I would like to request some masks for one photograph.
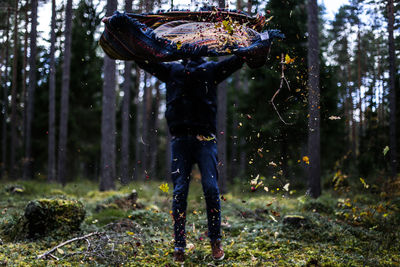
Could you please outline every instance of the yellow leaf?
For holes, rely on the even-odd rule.
[[[134,235],[134,233],[132,232],[128,232],[130,231],[126,232],[128,235]]]
[[[361,183],[363,184],[364,188],[369,188],[369,186],[365,181],[363,178],[360,178]]]
[[[169,187],[167,183],[163,184],[162,184],[159,186],[160,190],[166,193],[168,193],[169,189]]]
[[[282,188],[286,191],[289,191],[289,187],[290,183],[289,183],[285,184],[286,185]]]
[[[308,156],[303,156],[302,161],[303,159],[303,163],[304,161],[307,165],[308,164],[310,163],[309,158]]]
[[[57,248],[57,252],[61,254],[64,254],[64,252],[61,248]]]
[[[182,45],[181,41],[178,41],[176,44],[178,50],[181,49]]]
[[[286,64],[290,64],[293,63],[295,59],[294,58],[290,58],[290,57],[287,53],[285,57],[285,62]]]
[[[386,155],[389,150],[389,146],[386,146],[383,151],[384,157]]]

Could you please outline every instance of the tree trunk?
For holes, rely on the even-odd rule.
[[[252,0],[248,0],[247,3],[247,12],[250,16],[252,13]]]
[[[242,10],[243,6],[242,7],[243,4],[241,0],[237,0],[236,3],[236,9],[238,10]]]
[[[232,127],[231,150],[231,155],[229,172],[229,178],[230,182],[233,182],[233,178],[237,175],[239,170],[238,167],[239,162],[238,157],[239,157],[238,152],[238,145],[240,139],[237,137],[239,136],[238,129],[238,117],[237,112],[238,98],[238,94],[235,93],[233,97],[234,97],[233,105],[234,109],[232,116]],[[242,83],[240,75],[240,71],[237,71],[234,76],[234,82],[236,85],[234,89],[234,90],[238,91],[242,89]]]
[[[7,84],[8,80],[8,75],[9,53],[9,29],[10,25],[9,21],[10,15],[10,8],[8,8],[7,13],[7,21],[5,33],[6,37],[5,50],[5,72],[3,93],[2,114],[2,142],[1,140],[2,148],[2,159],[0,171],[0,178],[4,176],[7,170],[7,125],[8,103],[8,88]]]
[[[153,178],[156,176],[156,166],[157,162],[158,146],[158,116],[159,112],[160,94],[160,82],[157,80],[155,84],[156,95],[155,97],[152,105],[151,118],[150,123],[151,121],[150,134],[151,134],[149,139],[150,141],[149,145],[150,151],[149,150],[150,156],[150,162],[149,167],[150,173]]]
[[[32,124],[34,109],[34,97],[36,86],[36,62],[37,46],[36,42],[37,36],[37,14],[38,0],[32,0],[31,5],[31,21],[30,44],[29,71],[29,82],[27,96],[27,113],[25,145],[24,173],[23,176],[24,179],[31,179],[33,176],[33,163],[31,143],[32,131]]]
[[[136,124],[135,131],[135,152],[134,173],[134,180],[138,180],[140,178],[142,166],[141,159],[141,150],[142,145],[141,142],[141,121],[142,123],[141,108],[139,98],[140,90],[141,72],[140,68],[136,66],[136,79],[135,83],[136,93],[135,99],[136,109],[135,126]]]
[[[308,142],[309,164],[309,177],[308,192],[311,197],[315,198],[319,197],[321,193],[320,176],[320,115],[319,111],[320,105],[319,74],[319,51],[318,28],[318,6],[316,0],[308,0],[308,80],[308,84],[309,94],[308,98],[309,104],[309,117]]]
[[[27,82],[26,84],[27,78],[27,59],[28,52],[27,54],[28,46],[28,30],[29,18],[27,8],[25,10],[25,24],[24,43],[24,47],[23,68],[23,73],[22,92],[21,103],[24,103],[24,105],[21,112],[22,112],[22,139],[25,140],[26,132],[26,116],[27,112],[25,107],[27,106],[26,104],[27,100],[26,95],[27,97]]]
[[[218,166],[219,177],[218,181],[220,192],[223,194],[227,192],[226,184],[227,174],[227,166],[226,143],[226,128],[227,106],[227,89],[226,80],[219,85],[217,92],[217,102],[218,106],[217,115],[217,137],[218,143],[217,141],[218,157],[219,161]],[[225,0],[219,0],[219,7],[224,9],[225,5]]]
[[[61,91],[61,106],[60,121],[59,136],[58,159],[58,182],[65,186],[66,182],[66,173],[67,149],[68,127],[69,103],[70,72],[71,54],[71,45],[72,11],[72,0],[67,0],[65,22],[66,20],[65,29],[64,59],[63,66],[62,86]]]
[[[363,116],[362,103],[361,88],[362,84],[361,69],[361,37],[360,22],[358,25],[358,30],[357,37],[358,41],[357,42],[358,51],[357,66],[357,82],[359,94],[359,104],[358,102],[359,111],[360,125],[359,127],[360,131],[359,136],[360,134],[360,139],[361,141],[361,136],[363,133]]]
[[[142,149],[141,153],[142,159],[142,173],[144,179],[149,178],[150,153],[150,129],[150,125],[152,105],[152,85],[147,86],[148,76],[146,72],[144,75],[144,80],[143,106],[142,108],[143,112],[143,116],[142,139]]]
[[[56,90],[56,84],[55,53],[55,46],[56,38],[55,34],[56,18],[56,5],[55,0],[52,0],[52,5],[51,28],[51,36],[50,59],[50,69],[49,92],[49,107],[48,146],[48,181],[52,182],[56,181],[56,165],[55,142],[55,118],[56,110],[55,106]]]
[[[390,91],[389,96],[390,118],[390,160],[391,176],[392,178],[396,177],[397,173],[397,153],[396,130],[396,103],[395,80],[395,50],[393,29],[394,27],[394,5],[393,0],[389,0],[388,7],[388,22],[389,44],[389,85]]]
[[[10,167],[10,171],[9,175],[11,179],[16,179],[16,157],[17,135],[17,103],[16,96],[17,98],[18,74],[18,31],[18,1],[15,1],[14,20],[14,31],[13,64],[12,89],[11,98],[11,140]]]
[[[132,180],[132,176],[129,171],[130,155],[130,115],[131,91],[131,87],[132,83],[131,80],[132,62],[125,61],[124,72],[124,86],[123,88],[124,94],[122,106],[122,121],[121,144],[121,164],[120,168],[121,178],[121,184],[128,184]],[[132,0],[125,0],[125,9],[127,13],[132,12]]]
[[[115,122],[116,118],[116,91],[115,93],[116,85],[116,65],[115,61],[106,56],[104,58],[104,77],[103,90],[102,105],[101,146],[101,164],[100,187],[100,191],[104,191],[114,189],[115,185],[114,181],[115,177],[115,150],[116,128]],[[107,7],[106,16],[111,16],[117,8],[117,0],[107,0]]]

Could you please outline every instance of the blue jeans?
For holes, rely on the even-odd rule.
[[[171,166],[172,172],[172,179],[174,188],[173,195],[172,209],[174,221],[175,247],[186,247],[185,228],[186,218],[187,200],[190,178],[190,174],[194,163],[198,164],[201,175],[201,180],[206,203],[208,226],[208,236],[212,241],[221,238],[221,210],[218,184],[217,161],[217,145],[215,139],[208,141],[200,141],[193,135],[173,137],[171,142],[172,162]]]

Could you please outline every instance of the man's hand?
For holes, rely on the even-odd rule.
[[[267,31],[260,34],[259,39],[250,46],[245,48],[240,48],[233,51],[234,54],[242,58],[247,64],[251,68],[257,68],[262,66],[266,63],[269,53],[272,42],[274,38],[278,38],[283,39],[284,35],[280,33],[280,32],[276,30]]]

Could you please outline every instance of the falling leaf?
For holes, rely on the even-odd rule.
[[[268,165],[275,167],[277,167],[277,164],[272,161],[268,163],[270,164]]]
[[[164,192],[164,193],[168,193],[169,189],[169,187],[167,183],[163,184],[162,184],[159,186],[160,190]]]
[[[182,45],[181,41],[178,41],[176,44],[178,50],[181,49]]]
[[[274,222],[278,222],[275,218],[274,216],[270,215],[269,216]]]
[[[286,185],[282,188],[286,191],[289,191],[289,187],[290,183],[289,183],[285,184]]]
[[[365,181],[363,178],[360,178],[361,183],[363,184],[364,188],[368,189],[369,187],[369,186]]]
[[[384,157],[386,155],[389,150],[389,146],[386,146],[383,151]]]
[[[290,64],[293,63],[295,59],[294,58],[290,58],[290,57],[287,53],[285,57],[285,62],[286,64]]]
[[[333,116],[333,115],[329,117],[329,120],[339,120],[342,118],[338,116]]]
[[[302,161],[303,159],[303,162],[307,163],[305,164],[310,164],[309,157],[307,156],[303,156]]]
[[[257,185],[259,177],[259,175],[257,175],[256,178],[252,179],[250,183],[252,185]]]

